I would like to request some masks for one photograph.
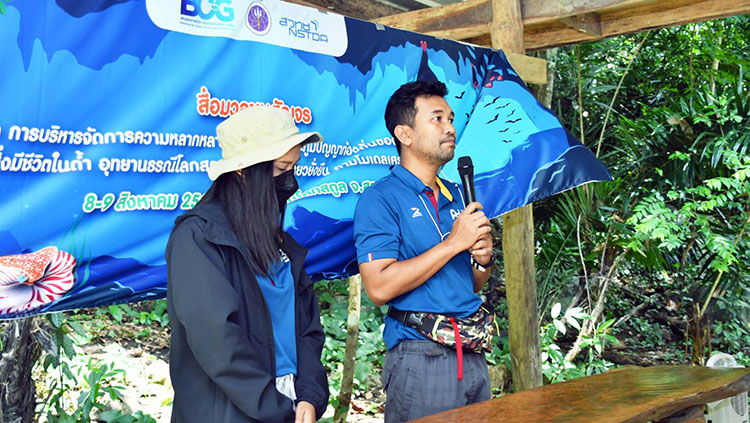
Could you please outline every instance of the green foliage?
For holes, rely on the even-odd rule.
[[[718,340],[713,347],[714,350],[723,351],[732,350],[741,345],[746,345],[750,336],[750,325],[746,322],[743,324],[738,324],[731,322],[721,322],[717,322],[713,327],[714,332]],[[750,368],[750,352],[745,348],[734,352],[734,356],[738,363]]]
[[[611,319],[600,324],[592,335],[584,338],[582,346],[587,352],[586,359],[579,363],[572,363],[565,359],[565,354],[557,343],[559,335],[566,335],[568,326],[581,330],[581,321],[591,319],[590,315],[586,314],[581,307],[574,307],[567,310],[561,315],[561,303],[555,303],[552,307],[550,313],[551,321],[541,327],[540,341],[542,354],[542,370],[546,381],[550,383],[559,382],[579,377],[601,373],[611,368],[612,364],[598,357],[606,341],[615,343],[616,339],[607,333],[615,319]]]
[[[6,13],[7,5],[5,4],[13,0],[0,0],[0,15],[2,15]]]
[[[654,326],[654,324],[646,319],[641,317],[636,317],[631,320],[631,325],[641,336],[638,346],[646,350],[654,350],[665,344],[662,330]]]
[[[113,337],[122,335],[138,339],[142,339],[150,336],[154,330],[169,327],[169,317],[167,311],[167,303],[165,299],[147,301],[131,304],[112,305],[93,309],[79,310],[75,311],[72,321],[80,323],[85,327],[90,341],[98,337]]]
[[[124,371],[116,368],[114,364],[99,364],[90,359],[83,363],[75,350],[75,344],[89,341],[85,331],[77,321],[68,318],[61,313],[53,313],[45,316],[50,326],[48,331],[51,335],[53,348],[45,351],[41,364],[45,372],[58,371],[58,378],[47,389],[47,398],[41,406],[40,413],[45,414],[46,420],[51,423],[89,423],[93,420],[98,421],[125,423],[156,423],[155,419],[139,411],[133,414],[126,414],[119,410],[111,409],[111,402],[120,399],[124,387],[117,381]],[[72,400],[71,393],[80,390],[77,399]]]
[[[88,340],[86,331],[77,322],[65,318],[63,314],[58,312],[44,315],[51,327],[48,332],[52,337],[54,347],[45,351],[46,353],[43,358],[42,365],[45,370],[54,369],[58,369],[61,373],[60,377],[66,376],[70,378],[74,377],[69,367],[68,363],[62,360],[65,357],[72,360],[75,356],[74,344],[76,340]]]
[[[105,410],[98,415],[100,419],[107,423],[156,423],[155,419],[149,415],[139,411],[132,414],[125,414],[119,410]]]
[[[139,411],[133,414],[126,414],[119,410],[109,408],[109,402],[120,398],[124,387],[117,384],[116,377],[125,371],[114,368],[114,364],[106,365],[97,365],[89,360],[86,366],[77,371],[74,377],[69,380],[62,381],[59,386],[55,383],[50,389],[51,395],[47,404],[46,420],[51,423],[88,423],[92,421],[92,414],[98,415],[94,421],[100,421],[122,423],[157,423],[152,417]],[[82,378],[84,389],[79,394],[77,401],[71,406],[65,407],[64,397],[69,390],[76,389]]]
[[[645,257],[645,250],[649,248],[661,249],[671,252],[679,249],[696,239],[702,241],[699,245],[711,253],[710,267],[715,271],[728,271],[730,267],[738,262],[738,247],[740,231],[748,217],[748,206],[747,198],[750,193],[750,179],[746,178],[750,171],[750,156],[740,157],[735,150],[727,149],[718,149],[714,146],[713,150],[718,153],[710,156],[720,158],[720,164],[729,176],[716,176],[699,183],[695,186],[678,186],[672,181],[673,188],[666,192],[666,198],[655,187],[637,204],[627,222],[633,225],[635,232],[628,246]],[[670,155],[669,160],[684,162],[690,159],[690,155],[685,153]],[[726,139],[718,139],[717,144],[726,144]]]
[[[503,331],[507,331],[508,326],[507,315],[507,303],[505,298],[499,298],[496,304],[493,304],[495,309],[495,323],[497,336],[494,341],[493,352],[484,355],[489,365],[497,366],[498,365],[504,365],[507,369],[511,369],[511,359],[507,335],[503,336]]]
[[[143,325],[149,326],[156,325],[163,328],[169,324],[169,317],[167,311],[167,303],[165,299],[151,301],[152,307],[141,307],[136,312],[129,304],[111,305],[106,308],[116,322],[122,322],[124,317],[128,317]]]
[[[348,317],[348,280],[334,280],[317,282],[316,289],[321,311],[321,320],[326,336],[323,353],[322,360],[328,371],[331,397],[331,403],[335,408],[338,403],[338,395],[340,391],[345,352],[346,334],[346,324]],[[385,346],[382,339],[383,321],[387,307],[376,307],[363,290],[360,310],[359,335],[355,363],[354,394],[356,395],[369,391],[376,386],[380,386],[379,374],[382,368],[385,355]]]
[[[63,397],[66,391],[75,387],[68,384],[53,385],[51,389],[53,394],[50,398],[51,407],[47,412],[47,422],[78,422],[87,423],[91,421],[91,415],[93,411],[103,411],[106,407],[101,398],[107,395],[113,400],[117,398],[122,387],[108,383],[119,373],[111,366],[96,366],[90,360],[85,369],[89,371],[87,375],[77,372],[72,381],[83,375],[86,388],[80,393],[74,409],[69,413],[64,406]]]
[[[607,306],[595,331],[603,341],[611,328],[602,327],[641,305],[640,312],[627,318],[615,331],[624,336],[635,337],[628,346],[637,351],[661,349],[666,341],[684,342],[686,337],[664,322],[664,316],[688,321],[687,311],[711,298],[710,314],[714,323],[714,347],[741,356],[748,356],[743,343],[727,341],[743,334],[750,318],[750,305],[744,296],[750,292],[750,240],[747,233],[750,208],[750,98],[748,83],[750,16],[731,18],[653,31],[638,51],[644,33],[559,49],[553,109],[571,131],[600,156],[613,176],[613,181],[580,187],[535,205],[540,315],[558,302],[579,306],[590,313],[604,280],[609,283]],[[545,374],[552,381],[573,372],[568,366],[585,366],[599,349],[596,339],[583,340],[587,354],[566,365],[553,345],[566,349],[578,333],[569,323],[565,333],[559,326],[567,320],[541,319],[543,346],[549,367]],[[681,360],[684,345],[674,345],[670,359]],[[611,99],[621,78],[623,83],[613,103]],[[602,130],[612,102],[610,123]],[[578,96],[579,74],[582,97]],[[662,323],[652,320],[660,314]]]

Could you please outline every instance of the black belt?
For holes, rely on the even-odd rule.
[[[417,329],[421,326],[422,322],[422,318],[413,312],[399,310],[389,306],[388,312],[388,316],[398,321],[404,325],[413,328]]]

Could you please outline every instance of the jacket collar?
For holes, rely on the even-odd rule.
[[[241,248],[241,242],[231,230],[223,210],[223,206],[217,198],[212,197],[201,202],[188,212],[177,218],[175,223],[178,224],[182,221],[191,217],[197,217],[204,221],[203,229],[207,239],[215,244],[232,246],[244,252],[244,248]]]
[[[218,245],[224,245],[232,247],[240,251],[243,256],[249,262],[250,259],[246,249],[239,239],[230,228],[221,203],[216,197],[212,196],[202,201],[191,210],[176,219],[176,224],[192,216],[199,218],[205,222],[203,226],[205,235],[208,241]],[[282,249],[291,258],[293,276],[297,281],[300,273],[303,269],[303,265],[308,252],[306,248],[301,245],[284,230],[282,233]]]

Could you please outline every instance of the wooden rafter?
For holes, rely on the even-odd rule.
[[[750,0],[524,0],[520,0],[522,12],[525,50],[530,51],[589,41],[648,30],[730,16],[750,13]],[[492,15],[492,0],[470,0],[386,16],[382,16],[397,9],[369,0],[286,0],[292,2],[334,11],[345,15],[411,31],[448,39],[460,40],[489,47],[491,43],[489,32]],[[543,60],[516,54],[508,54],[508,59],[526,83],[541,84],[546,82],[546,66]]]
[[[444,38],[460,40],[489,34],[489,25],[492,18],[492,6],[490,0],[470,0],[463,2],[458,2],[443,6],[417,10],[380,18],[372,20],[375,22],[411,31],[437,36]]]
[[[601,20],[601,16],[598,14],[593,12],[584,14],[561,18],[559,21],[567,26],[594,37],[602,37]]]
[[[376,17],[386,16],[400,13],[403,11],[379,2],[356,0],[358,1],[346,0],[285,0],[289,2],[334,12],[342,15],[364,20],[370,20]]]
[[[524,42],[527,50],[537,50],[557,46],[589,41],[648,30],[730,16],[750,13],[750,0],[576,0],[560,1],[538,0],[522,0],[522,7],[524,30]],[[490,45],[489,29],[492,13],[491,0],[471,0],[443,6],[418,10],[373,20],[382,24],[440,37],[467,41],[481,45]]]

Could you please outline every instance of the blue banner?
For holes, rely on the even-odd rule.
[[[491,217],[590,181],[610,179],[604,166],[561,126],[557,118],[534,99],[501,52],[399,30],[274,0],[13,1],[0,18],[1,69],[0,80],[0,235],[0,318],[158,298],[166,294],[165,246],[175,218],[195,205],[210,184],[205,170],[221,155],[215,135],[215,125],[239,109],[265,103],[289,111],[302,131],[319,131],[325,141],[304,147],[296,173],[301,187],[288,204],[286,227],[295,238],[311,250],[305,267],[315,280],[347,277],[358,272],[352,237],[352,213],[360,193],[400,162],[392,139],[385,127],[383,116],[386,100],[401,84],[418,79],[436,79],[446,83],[458,133],[456,156],[470,155],[474,160],[477,197]],[[455,161],[444,166],[444,177],[458,181]]]

